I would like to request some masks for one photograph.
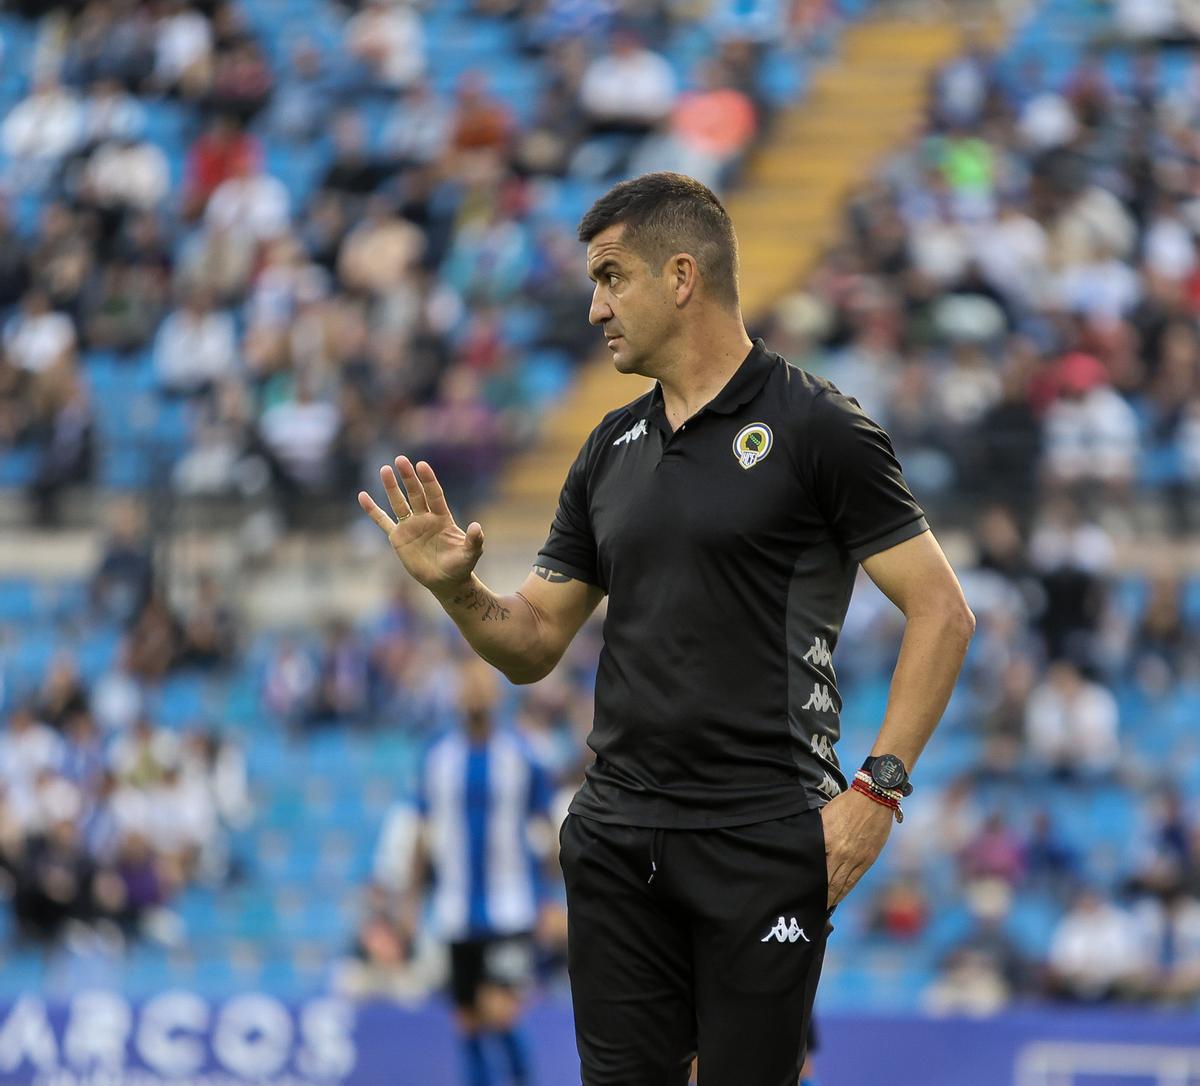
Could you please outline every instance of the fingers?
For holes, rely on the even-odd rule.
[[[385,465],[380,470],[380,476],[390,504],[397,521],[403,520],[413,513],[397,480],[395,472],[390,466]]]
[[[378,527],[388,535],[395,526],[395,523],[375,502],[367,492],[359,492],[358,500],[361,507]]]
[[[428,512],[430,508],[422,481],[416,472],[410,460],[404,456],[398,456],[395,462],[406,491],[408,495],[408,500],[413,513],[423,513]]]
[[[415,473],[420,482],[427,502],[429,511],[437,515],[449,515],[450,513],[444,492],[431,466],[425,460],[416,464]]]
[[[465,533],[468,547],[477,562],[482,552],[484,543],[484,534],[481,525],[477,522],[472,522],[467,528]]]

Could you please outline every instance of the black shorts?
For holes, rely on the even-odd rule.
[[[525,988],[533,978],[534,962],[531,936],[527,933],[473,939],[449,943],[452,1002],[458,1008],[469,1008],[475,1005],[480,987],[486,985],[515,989]]]
[[[796,1086],[804,1056],[809,1020],[829,932],[828,881],[821,814],[815,809],[782,819],[737,827],[700,830],[655,830],[602,823],[576,815],[568,816],[561,833],[561,859],[568,899],[568,958],[583,1086],[686,1086],[692,1055],[699,1055],[699,1086]]]

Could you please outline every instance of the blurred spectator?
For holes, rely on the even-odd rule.
[[[159,86],[168,91],[175,91],[185,97],[197,98],[206,91],[210,83],[214,41],[212,27],[207,17],[199,10],[187,6],[186,0],[167,0],[161,7],[156,26],[155,79]]]
[[[593,133],[612,133],[637,136],[645,135],[668,116],[674,103],[677,89],[673,71],[665,58],[642,43],[634,33],[623,30],[612,34],[609,50],[597,56],[586,69],[580,89],[580,99]]]
[[[1133,918],[1144,945],[1144,953],[1151,966],[1150,994],[1159,1001],[1188,1005],[1200,991],[1200,901],[1181,890],[1177,889],[1163,894],[1161,898],[1144,898],[1133,907]]]
[[[76,332],[71,318],[64,313],[52,311],[50,298],[45,291],[35,287],[26,293],[17,312],[10,317],[4,328],[4,344],[7,355],[19,367],[35,374],[43,373],[71,356],[76,344]]]
[[[1182,793],[1177,787],[1169,785],[1159,790],[1148,805],[1148,829],[1140,843],[1129,888],[1145,894],[1169,895],[1200,885],[1200,850],[1196,846],[1196,832]]]
[[[330,108],[330,86],[320,52],[313,41],[306,38],[295,43],[291,50],[289,78],[283,80],[273,96],[269,122],[273,131],[284,138],[297,143],[307,143],[324,131]]]
[[[1049,954],[1049,994],[1056,998],[1075,1002],[1098,1003],[1139,994],[1146,985],[1148,961],[1140,945],[1136,926],[1129,915],[1094,890],[1083,890],[1054,931]]]
[[[129,659],[128,646],[121,646],[113,666],[99,677],[90,691],[90,706],[100,727],[108,734],[119,734],[129,730],[142,714],[143,700],[141,687],[129,670]]]
[[[1086,480],[1112,484],[1127,484],[1133,477],[1138,437],[1137,420],[1132,408],[1112,387],[1102,363],[1087,354],[1075,353],[1066,356],[1057,365],[1054,376],[1058,384],[1058,398],[1050,405],[1045,418],[1046,463],[1053,481],[1070,484]]]
[[[928,924],[930,913],[930,903],[918,878],[904,878],[892,882],[885,886],[873,902],[869,924],[870,930],[896,940],[911,940],[920,936]]]
[[[1118,736],[1119,713],[1116,699],[1105,687],[1084,677],[1077,666],[1064,659],[1050,664],[1046,679],[1031,692],[1026,715],[1027,738],[1031,755],[1039,766],[1060,777],[1081,780],[1109,777],[1116,772],[1120,751]]]
[[[179,662],[181,632],[178,621],[161,595],[152,594],[135,618],[127,636],[130,672],[145,682],[158,682]]]
[[[376,189],[387,173],[386,167],[373,156],[368,147],[366,129],[362,118],[356,111],[347,109],[337,114],[332,125],[333,149],[332,158],[321,183],[322,188],[344,197],[363,197]]]
[[[90,592],[93,606],[108,619],[121,623],[131,622],[149,598],[153,582],[153,567],[146,530],[143,508],[132,498],[113,503],[109,516],[109,535],[104,545],[101,560],[92,578]]]
[[[284,640],[277,648],[268,665],[264,683],[264,700],[269,711],[286,725],[294,725],[304,722],[317,695],[318,670],[310,655],[292,640]]]
[[[402,90],[411,85],[423,75],[425,67],[424,35],[419,14],[407,3],[390,4],[385,0],[367,0],[366,5],[346,23],[345,34],[347,51],[363,66],[366,86],[383,90]]]
[[[317,396],[314,379],[306,373],[296,374],[292,398],[280,400],[264,412],[260,421],[260,433],[263,450],[267,457],[277,486],[290,505],[301,495],[322,492],[331,481],[331,452],[338,432],[339,414],[336,406]]]
[[[154,360],[159,379],[164,389],[172,393],[187,395],[210,392],[215,384],[234,371],[238,358],[233,317],[228,313],[214,308],[212,297],[202,288],[194,287],[185,294],[181,307],[170,314],[163,322],[155,341]]]
[[[1021,840],[1000,812],[995,812],[988,817],[979,833],[968,842],[959,858],[961,875],[967,883],[996,880],[1014,889],[1022,880],[1026,871],[1026,856]]]
[[[1044,891],[1060,899],[1067,898],[1075,888],[1082,873],[1081,858],[1063,837],[1050,812],[1042,810],[1035,813],[1029,837],[1025,849],[1028,888],[1034,892]]]
[[[403,1002],[414,1002],[427,994],[430,986],[429,970],[416,960],[411,933],[402,928],[395,896],[379,884],[369,884],[364,891],[363,915],[358,925],[348,960],[342,962],[336,981],[338,990],[356,999],[380,997]]]
[[[101,78],[93,82],[84,101],[83,144],[92,148],[109,140],[131,140],[143,134],[146,121],[145,109],[134,96],[128,93],[117,79]]]
[[[234,615],[222,599],[221,589],[215,576],[206,571],[197,580],[195,596],[182,621],[181,647],[179,665],[206,668],[222,667],[231,662],[236,644],[236,631]]]
[[[82,199],[89,205],[108,212],[118,212],[128,209],[152,210],[162,203],[169,191],[169,164],[165,153],[152,143],[128,137],[120,139],[111,139],[101,144],[88,159],[82,175]]]
[[[37,715],[40,720],[61,732],[71,716],[88,711],[88,693],[80,678],[76,661],[69,653],[63,652],[56,655],[48,669],[37,700]]]
[[[425,167],[437,163],[446,151],[456,125],[455,114],[427,80],[419,80],[407,89],[389,118],[382,136],[382,148],[396,167]]]
[[[1035,526],[1029,544],[1029,556],[1040,577],[1045,599],[1041,622],[1048,656],[1052,659],[1067,656],[1087,663],[1094,657],[1094,640],[1104,613],[1105,595],[1104,579],[1112,566],[1114,551],[1112,540],[1102,526],[1084,521],[1075,503],[1062,499],[1048,506]]]
[[[78,147],[84,135],[84,111],[76,96],[51,77],[44,76],[35,83],[29,96],[12,108],[0,127],[0,142],[6,154],[25,167],[42,167],[41,174],[27,168],[24,176],[31,181],[44,179],[49,168]]]
[[[184,214],[190,218],[202,213],[213,193],[227,180],[235,176],[248,174],[258,162],[261,152],[256,140],[238,127],[233,119],[223,114],[217,114],[205,130],[196,140],[188,151],[183,202]]]
[[[450,134],[450,145],[453,151],[461,156],[492,154],[502,156],[506,153],[513,130],[513,118],[505,105],[489,93],[485,76],[480,71],[464,73],[459,82],[456,97],[456,106]]]
[[[279,180],[259,170],[253,162],[236,161],[230,176],[219,184],[212,193],[205,210],[205,222],[208,230],[239,232],[260,243],[271,241],[284,233],[289,225],[290,202],[287,190]]]
[[[27,838],[21,862],[17,870],[13,907],[21,938],[43,943],[52,942],[62,935],[69,922],[88,920],[91,910],[91,886],[94,868],[83,846],[76,821],[79,811],[79,797],[75,789],[60,779],[52,785],[55,797],[48,807],[45,826]]]
[[[81,377],[73,367],[61,362],[39,377],[34,400],[35,415],[28,435],[37,446],[38,458],[30,489],[35,522],[42,527],[53,527],[59,524],[59,501],[61,493],[70,486],[81,486],[91,481],[93,462],[93,428],[92,411],[86,387]]]
[[[357,632],[347,623],[336,620],[327,630],[318,669],[312,717],[313,723],[334,723],[363,722],[367,711],[370,686],[369,658]]]

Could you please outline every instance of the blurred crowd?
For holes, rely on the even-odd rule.
[[[828,250],[807,287],[782,300],[770,327],[780,352],[851,390],[894,437],[915,487],[924,495],[1001,501],[1016,509],[1025,527],[1033,513],[1028,480],[1038,479],[1044,491],[1069,491],[1084,500],[1087,510],[1120,518],[1150,489],[1163,498],[1142,527],[1196,528],[1195,488],[1200,479],[1200,276],[1200,178],[1195,164],[1200,114],[1200,68],[1193,58],[1184,79],[1168,79],[1159,51],[1148,45],[1136,52],[1127,86],[1111,80],[1101,52],[1086,56],[1061,85],[1048,81],[1038,60],[1002,63],[980,44],[943,67],[932,80],[925,132],[851,197],[842,238]]]
[[[730,175],[767,120],[771,102],[762,78],[766,57],[816,41],[836,20],[831,0],[744,4],[730,0],[477,0],[449,24],[434,3],[368,0],[341,8],[300,4],[283,22],[231,1],[29,3],[17,7],[39,22],[29,55],[2,58],[18,72],[0,131],[3,183],[0,202],[0,448],[27,443],[38,451],[30,491],[35,516],[54,524],[62,488],[93,477],[101,445],[89,375],[98,356],[131,366],[150,355],[160,398],[186,400],[188,434],[183,458],[163,471],[180,494],[270,499],[293,524],[322,494],[354,492],[378,445],[436,457],[444,476],[469,506],[503,454],[529,437],[541,398],[556,391],[593,340],[585,321],[588,287],[573,233],[576,207],[564,218],[554,212],[556,185],[585,185],[652,168],[678,168],[717,182]],[[488,71],[467,68],[448,92],[431,71],[431,37],[459,32],[469,21],[500,26],[515,49],[496,48],[495,77],[534,70],[537,85],[521,109],[491,88]],[[554,352],[548,377],[527,362],[537,350]],[[318,165],[311,192],[286,175]],[[16,215],[34,197],[35,221]],[[453,59],[453,43],[441,42],[442,62]]]

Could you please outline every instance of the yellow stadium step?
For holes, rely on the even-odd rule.
[[[963,47],[964,27],[957,24],[922,24],[883,18],[864,23],[846,32],[837,60],[816,74],[805,100],[778,118],[769,140],[749,165],[740,186],[726,201],[742,247],[742,306],[749,317],[762,312],[807,275],[823,247],[835,239],[841,227],[841,207],[849,190],[864,180],[888,151],[912,136],[921,121],[931,71]],[[545,419],[537,446],[516,459],[503,475],[496,504],[481,514],[493,563],[527,564],[547,529],[567,467],[592,428],[606,411],[636,398],[649,384],[642,379],[617,374],[606,351],[584,368],[567,398]]]

